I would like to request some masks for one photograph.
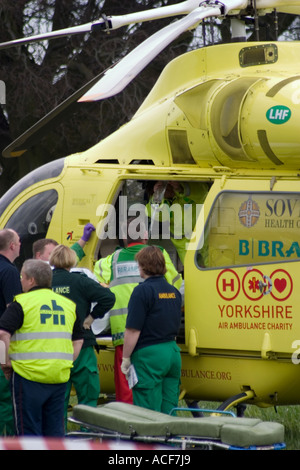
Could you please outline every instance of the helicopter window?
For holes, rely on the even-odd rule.
[[[98,160],[94,163],[101,164],[119,164],[119,163],[118,159],[111,159],[105,160],[101,159],[99,160]]]
[[[21,266],[24,260],[32,257],[32,245],[35,240],[45,237],[55,209],[58,199],[58,195],[55,189],[51,189],[35,195],[25,201],[14,213],[7,223],[5,228],[12,228],[19,234],[21,242],[21,247],[20,256],[17,261],[16,265]]]
[[[154,165],[154,164],[153,160],[148,160],[148,159],[146,160],[134,160],[130,161],[129,165],[136,165],[140,164],[149,165]],[[99,160],[98,160],[94,163],[103,164],[110,164],[117,165],[119,164],[119,160],[117,159],[110,159],[106,160],[101,159]]]
[[[300,246],[298,234],[300,207],[300,193],[267,193],[223,192],[218,196],[210,213],[204,232],[204,241],[202,247],[196,252],[196,264],[202,268],[221,268],[233,266],[251,265],[261,263],[292,261],[300,258]]]
[[[154,165],[154,161],[152,160],[146,159],[144,160],[134,160],[130,161],[129,165]]]
[[[64,158],[62,158],[46,164],[34,170],[20,180],[6,192],[4,196],[0,200],[0,217],[5,210],[14,199],[23,191],[34,184],[47,179],[56,177],[62,172],[64,165]]]

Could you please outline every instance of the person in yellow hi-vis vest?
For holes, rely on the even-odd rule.
[[[140,275],[135,256],[139,251],[147,245],[148,234],[145,226],[141,226],[136,238],[131,237],[131,223],[133,227],[136,219],[133,217],[128,219],[127,224],[127,233],[126,248],[117,249],[113,254],[101,259],[95,264],[94,273],[100,282],[107,284],[116,297],[116,301],[110,312],[110,324],[113,343],[115,347],[114,373],[116,397],[116,400],[128,403],[133,403],[132,392],[129,388],[126,378],[121,371],[121,367],[123,352],[124,335],[128,309],[128,303],[134,287],[143,281]],[[165,277],[168,283],[180,290],[182,282],[182,276],[178,273],[165,249],[160,248],[165,260],[166,266],[166,270]]]
[[[74,302],[52,291],[52,270],[48,264],[40,260],[26,260],[21,271],[21,280],[23,293],[15,296],[14,300],[7,308],[0,320],[0,340],[5,343],[7,353],[6,364],[2,366],[4,374],[11,382],[15,421],[17,435],[27,435],[64,437],[64,402],[66,386],[69,379],[73,362],[79,353],[83,342],[83,331],[76,310],[76,306]]]

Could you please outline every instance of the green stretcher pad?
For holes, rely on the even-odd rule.
[[[136,406],[119,402],[112,402],[95,408],[84,405],[78,405],[73,408],[73,418],[78,422],[83,423],[111,432],[130,437],[147,436],[163,436],[168,440],[171,436],[184,437],[193,437],[199,439],[210,439],[218,441],[229,446],[245,448],[253,446],[271,446],[275,444],[284,442],[284,425],[274,422],[265,422],[259,419],[251,418],[242,418],[218,416],[212,416],[200,418],[171,416]]]

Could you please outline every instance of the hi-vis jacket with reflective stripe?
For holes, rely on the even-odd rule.
[[[17,295],[15,299],[22,307],[24,314],[24,319],[22,327],[11,337],[9,352],[10,357],[14,371],[23,377],[29,380],[42,383],[63,383],[68,381],[70,376],[70,372],[73,362],[73,353],[72,334],[76,316],[76,307],[75,303],[68,299],[55,293],[50,289],[40,289],[26,293]]]
[[[126,248],[118,249],[111,255],[98,261],[95,266],[94,272],[100,282],[104,282],[109,285],[110,289],[116,296],[116,300],[114,305],[110,312],[110,323],[113,343],[115,346],[123,344],[124,340],[124,335],[128,310],[128,304],[132,291],[140,283],[144,281],[140,276],[138,265],[135,259],[135,255],[143,248],[148,245],[140,244],[131,244]],[[167,272],[165,277],[168,282],[179,290],[182,283],[182,278],[175,268],[166,250],[161,249],[165,259]]]

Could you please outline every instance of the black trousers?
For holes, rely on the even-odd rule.
[[[15,424],[17,435],[32,435],[37,436],[60,437],[64,437],[64,403],[66,388],[66,383],[58,384],[48,384],[40,383],[28,380],[13,372],[11,380],[11,385]]]

